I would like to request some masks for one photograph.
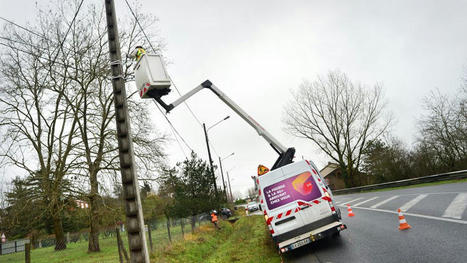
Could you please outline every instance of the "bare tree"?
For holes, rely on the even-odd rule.
[[[13,86],[16,72],[24,70],[41,71],[44,78],[31,79],[30,82],[35,85],[55,79],[63,80],[62,89],[52,88],[47,96],[40,94],[35,99],[47,109],[47,113],[53,115],[56,111],[48,106],[52,97],[57,96],[61,99],[57,103],[61,113],[58,123],[63,125],[63,129],[72,129],[65,133],[71,135],[67,156],[71,161],[67,163],[66,175],[70,177],[66,185],[75,196],[87,196],[90,206],[89,224],[90,232],[88,251],[99,251],[99,228],[101,220],[100,206],[104,202],[99,193],[99,182],[104,180],[103,175],[113,175],[119,169],[118,150],[115,125],[112,88],[109,68],[107,36],[104,7],[91,4],[80,12],[73,24],[64,22],[77,6],[78,2],[68,4],[59,3],[55,9],[39,12],[40,27],[35,30],[39,36],[32,32],[17,31],[10,29],[6,34],[8,41],[7,58],[10,52],[16,53],[19,60],[26,55],[35,58],[38,62],[25,65],[5,58],[2,64],[4,69],[11,68],[11,72],[3,74],[8,80],[5,84],[10,91],[3,101],[6,109],[3,113],[14,116],[28,108],[30,101],[23,99],[13,107],[9,102],[16,94],[19,85]],[[132,134],[139,171],[147,178],[154,175],[157,168],[162,161],[163,153],[162,145],[165,141],[165,137],[157,133],[150,120],[146,103],[137,97],[137,93],[133,90],[128,101],[132,123]],[[125,21],[120,31],[121,47],[124,53],[130,53],[136,45],[148,45],[134,19]],[[26,167],[15,162],[18,148],[22,139],[13,139],[9,138],[10,149],[4,149],[11,163],[22,168]],[[31,116],[17,118],[20,124],[4,123],[7,130],[17,126],[36,127],[35,123],[23,123],[30,122]],[[137,14],[143,27],[147,27],[157,20],[152,16]],[[39,142],[41,138],[23,135],[30,140],[20,148],[25,151]],[[126,79],[131,79],[132,63],[127,57],[123,62]],[[49,32],[65,32],[64,27],[70,27],[69,33],[66,38],[62,35],[53,35]],[[89,179],[89,184],[79,185],[79,178]],[[51,46],[61,43],[60,48],[54,51]],[[43,49],[50,49],[48,56],[44,57]],[[45,70],[39,62],[50,66]],[[51,138],[51,145],[56,144],[55,140]],[[28,166],[30,173],[35,171]],[[50,129],[51,134],[58,133]],[[37,184],[41,181],[33,181]]]
[[[75,55],[68,63],[74,66],[72,78],[74,94],[68,101],[73,111],[79,114],[78,124],[80,137],[83,143],[75,149],[74,154],[83,161],[84,174],[89,180],[90,190],[88,195],[90,204],[90,234],[88,252],[99,251],[99,206],[102,201],[99,192],[99,186],[98,175],[111,174],[119,170],[118,149],[115,126],[112,88],[109,78],[107,32],[104,13],[104,8],[91,5],[88,12],[84,14],[74,25],[71,32],[69,47]],[[153,176],[163,156],[161,145],[166,139],[157,134],[151,124],[145,102],[136,96],[132,96],[129,100],[130,116],[132,120],[132,138],[135,145],[135,155],[140,165],[139,171],[146,173],[145,178]],[[123,24],[120,38],[124,52],[129,54],[137,44],[142,45],[146,42],[135,21],[131,20]],[[132,73],[132,61],[126,58],[123,62],[124,68],[124,78],[129,79]],[[140,23],[146,26],[155,22],[155,18],[141,15]],[[82,97],[84,104],[81,108],[71,102],[77,97]]]
[[[362,153],[367,142],[376,138],[385,132],[391,123],[391,118],[383,118],[385,105],[383,101],[382,88],[378,85],[368,88],[360,84],[355,84],[343,73],[336,71],[331,71],[325,78],[319,77],[314,82],[304,82],[297,91],[293,93],[293,99],[285,108],[284,121],[288,132],[298,137],[309,139],[315,144],[327,155],[338,163],[347,186],[358,184],[357,177],[362,160]]]
[[[36,193],[30,197],[41,198],[47,205],[47,211],[53,220],[54,232],[57,240],[55,250],[66,249],[61,214],[64,206],[63,197],[67,192],[64,185],[75,160],[70,154],[72,149],[78,144],[77,135],[78,114],[71,111],[69,106],[65,101],[65,97],[68,93],[70,81],[68,77],[66,65],[55,63],[55,61],[65,61],[70,54],[59,47],[56,42],[48,41],[58,39],[59,44],[65,37],[65,31],[62,27],[55,31],[51,25],[54,21],[50,20],[38,23],[43,37],[30,34],[23,34],[10,27],[5,30],[4,34],[12,39],[7,42],[8,47],[0,59],[0,71],[2,82],[0,92],[0,114],[2,118],[2,153],[3,160],[24,170],[39,184]],[[83,101],[78,98],[72,102],[81,107]]]
[[[438,166],[443,171],[465,168],[467,164],[467,116],[465,108],[467,103],[467,88],[459,90],[455,97],[451,98],[446,95],[441,94],[439,90],[431,93],[431,95],[425,99],[425,107],[427,114],[419,120],[420,137],[418,140],[419,144],[423,144],[428,149],[435,155],[435,166]]]

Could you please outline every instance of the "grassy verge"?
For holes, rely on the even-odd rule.
[[[233,225],[225,221],[221,221],[221,230],[215,230],[212,225],[205,225],[200,227],[199,231],[193,235],[187,235],[186,240],[175,242],[161,250],[157,250],[151,257],[151,262],[160,262],[164,263],[181,262],[203,262],[207,263],[222,262],[249,262],[253,263],[268,262],[268,263],[281,262],[278,254],[274,248],[272,241],[268,233],[262,216],[251,216],[249,217],[242,217]]]
[[[467,182],[467,178],[465,179],[458,179],[442,181],[426,183],[412,185],[395,187],[386,188],[382,189],[370,190],[358,192],[355,193],[360,193],[377,192],[388,191],[397,190],[414,188],[430,186],[447,184],[458,183],[462,183]],[[350,194],[355,194],[353,193],[347,193]]]
[[[50,263],[73,262],[94,263],[119,262],[117,243],[116,236],[105,238],[100,238],[100,244],[101,252],[93,253],[87,253],[88,245],[88,241],[84,240],[74,243],[67,244],[67,248],[62,251],[54,251],[54,247],[48,247],[35,249],[31,250],[31,262],[38,263]],[[154,246],[157,248],[165,247],[169,244],[166,227],[161,226],[156,230],[152,230],[152,237]],[[24,252],[20,252],[16,253],[10,254],[0,256],[0,262],[3,263],[24,262],[25,258]],[[175,227],[171,227],[172,240],[182,240],[181,227],[178,225]],[[128,252],[127,239],[127,232],[122,232],[121,234],[123,242]],[[190,225],[185,226],[185,231],[189,231]]]
[[[76,243],[71,243],[67,245],[67,249],[60,251],[54,251],[54,246],[50,247],[35,249],[31,251],[31,262],[37,263],[68,262],[81,262],[85,263],[98,262],[118,262],[118,251],[115,238],[109,238],[107,239],[101,239],[100,244],[101,252],[88,254],[87,252],[88,242],[84,240]],[[25,258],[24,251],[16,253],[0,256],[0,262],[24,262]]]

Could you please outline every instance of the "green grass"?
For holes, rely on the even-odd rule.
[[[200,228],[198,232],[193,235],[187,235],[186,240],[176,242],[161,250],[157,250],[151,257],[151,262],[174,263],[179,262],[183,263],[198,262],[212,263],[219,262],[246,262],[257,263],[266,262],[271,263],[280,262],[279,256],[268,233],[262,216],[251,216],[249,217],[242,217],[233,225],[225,221],[220,221],[221,230],[215,230],[212,225],[205,225]]]
[[[180,226],[171,227],[172,238],[173,242],[169,244],[165,225],[160,225],[158,229],[152,231],[152,236],[154,247],[150,262],[204,262],[208,263],[221,262],[250,262],[259,263],[263,262],[274,263],[281,261],[268,233],[262,216],[242,217],[233,225],[224,220],[220,222],[222,230],[216,231],[209,222],[202,223],[192,236],[190,224],[185,225],[185,239],[183,239]],[[82,262],[86,263],[103,262],[119,262],[116,237],[111,237],[100,240],[101,253],[87,253],[88,242],[84,240],[66,245],[67,249],[57,252],[51,247],[35,249],[31,251],[31,262],[40,263]],[[24,251],[12,254],[0,256],[0,262],[24,262]],[[126,233],[122,233],[122,237],[126,246]]]
[[[363,191],[357,193],[377,192],[397,190],[422,187],[430,186],[447,184],[456,183],[462,183],[467,182],[467,178],[463,179],[458,179],[442,181],[426,183],[410,185],[406,186],[393,187],[380,189]],[[352,194],[354,193],[350,193],[348,194]]]
[[[88,242],[84,240],[76,243],[67,244],[67,248],[62,251],[54,251],[54,247],[48,247],[31,250],[31,262],[37,263],[82,262],[86,263],[95,262],[118,262],[118,251],[116,238],[108,238],[106,239],[101,239],[100,244],[101,252],[88,254],[87,252]],[[25,255],[23,251],[16,253],[0,256],[0,262],[24,262]]]
[[[31,262],[36,263],[50,263],[75,262],[92,263],[119,262],[117,243],[115,234],[113,237],[103,238],[100,239],[100,244],[101,252],[93,253],[87,253],[88,245],[88,241],[84,240],[74,243],[67,244],[67,249],[60,251],[54,251],[54,247],[39,248],[31,250]],[[161,224],[157,230],[152,230],[152,236],[153,244],[155,249],[161,249],[169,244],[166,226]],[[24,262],[25,258],[24,252],[14,253],[0,256],[0,263],[11,262]],[[171,227],[172,240],[182,240],[181,226]],[[122,232],[121,235],[128,253],[129,253],[127,246],[127,236],[126,232]],[[185,225],[185,232],[191,229],[189,225]]]

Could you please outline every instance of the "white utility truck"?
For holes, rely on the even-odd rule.
[[[153,98],[168,112],[198,92],[204,89],[209,89],[251,126],[269,143],[279,156],[269,172],[256,177],[260,199],[260,203],[268,228],[281,254],[327,236],[337,236],[341,230],[347,229],[341,221],[340,212],[334,205],[331,191],[320,176],[317,168],[312,162],[303,160],[293,163],[295,148],[286,148],[211,82],[207,80],[172,103],[168,105],[160,98],[169,93],[171,84],[161,59],[158,55],[144,54],[135,66],[135,77],[141,98]]]
[[[267,173],[257,177],[257,182],[259,190],[260,201],[266,222],[273,239],[282,253],[286,252],[328,236],[338,236],[341,230],[346,229],[346,225],[341,222],[340,210],[334,205],[331,191],[324,182],[316,167],[312,162],[306,160],[302,160],[275,169]]]

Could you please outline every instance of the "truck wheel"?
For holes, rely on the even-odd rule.
[[[338,231],[333,234],[332,235],[333,238],[339,238],[340,236],[340,231]]]

